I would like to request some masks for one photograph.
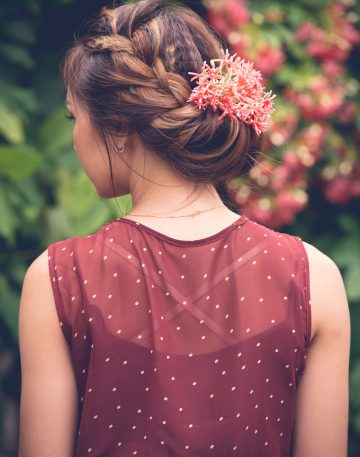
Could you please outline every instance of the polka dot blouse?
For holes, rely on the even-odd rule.
[[[76,456],[201,457],[290,457],[297,388],[304,369],[310,338],[311,314],[308,259],[301,238],[273,230],[242,215],[237,221],[214,235],[193,241],[177,240],[131,219],[118,218],[104,225],[94,234],[54,242],[48,246],[48,263],[60,327],[70,348],[77,382],[79,403]]]

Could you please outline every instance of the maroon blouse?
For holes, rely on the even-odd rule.
[[[177,240],[131,219],[118,218],[104,225],[94,234],[54,242],[48,246],[49,271],[60,325],[70,348],[78,387],[79,405],[76,457],[126,457],[134,455],[148,457],[218,457],[227,456],[250,457],[289,457],[292,445],[296,394],[310,341],[311,317],[308,258],[300,237],[278,232],[241,215],[237,221],[214,235],[193,241]]]

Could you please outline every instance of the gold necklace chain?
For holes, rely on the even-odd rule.
[[[194,213],[186,215],[174,216],[166,216],[148,215],[144,215],[127,213],[126,215],[138,216],[145,217],[150,217],[167,218],[186,217],[192,217],[201,213],[209,211],[217,208],[224,207],[225,207],[224,205],[221,205],[208,209],[200,211],[201,210],[199,210]]]

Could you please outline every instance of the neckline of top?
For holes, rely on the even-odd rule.
[[[244,215],[240,215],[237,220],[233,222],[218,232],[212,235],[210,235],[204,238],[192,240],[182,240],[171,237],[152,228],[141,223],[125,217],[120,217],[115,219],[115,221],[127,223],[148,232],[156,237],[168,242],[172,244],[184,246],[192,246],[205,244],[209,242],[214,241],[229,233],[234,229],[239,226],[243,225],[248,219],[248,217]]]

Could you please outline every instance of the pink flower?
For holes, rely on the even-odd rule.
[[[220,49],[224,57],[219,59],[211,59],[211,67],[204,61],[203,68],[201,73],[187,72],[194,75],[191,81],[197,80],[197,85],[193,90],[187,102],[195,102],[198,109],[204,109],[209,105],[214,111],[219,107],[223,112],[218,119],[219,122],[226,116],[234,120],[238,118],[248,125],[252,125],[257,135],[259,135],[266,130],[270,116],[274,109],[272,101],[275,97],[271,91],[265,92],[261,84],[262,77],[261,73],[253,68],[253,63],[247,62],[234,54],[231,57],[227,48],[225,53],[223,49]],[[217,68],[215,62],[221,62]]]
[[[283,51],[279,48],[275,48],[265,43],[260,49],[254,61],[254,64],[257,69],[263,73],[268,75],[276,72],[280,70],[284,62],[285,57]]]
[[[345,177],[339,176],[334,179],[328,183],[324,191],[325,196],[328,201],[332,203],[342,204],[343,205],[348,203],[352,198],[351,185],[351,181]]]
[[[247,22],[250,18],[250,13],[247,8],[245,1],[241,0],[227,0],[224,5],[223,8],[232,27],[237,27],[242,24]]]

